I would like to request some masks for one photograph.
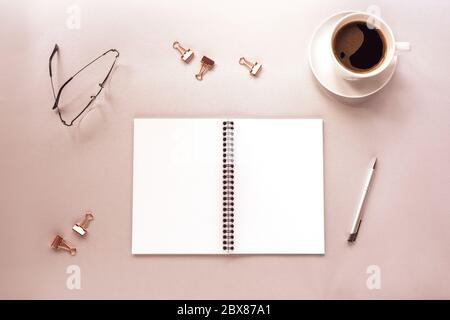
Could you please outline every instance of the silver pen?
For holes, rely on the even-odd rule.
[[[362,211],[368,191],[375,171],[377,160],[376,156],[375,158],[371,159],[369,172],[364,186],[363,192],[358,205],[356,216],[355,216],[348,240],[348,242],[353,242],[356,240],[362,220],[363,213]]]

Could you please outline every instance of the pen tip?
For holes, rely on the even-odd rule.
[[[371,168],[374,169],[376,168],[377,159],[378,158],[374,157],[371,162]]]
[[[350,233],[348,240],[346,240],[350,243],[351,243],[355,242],[357,235],[357,233],[352,233],[351,235]]]

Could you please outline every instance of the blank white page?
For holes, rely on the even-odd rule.
[[[222,254],[222,188],[222,121],[215,119],[135,119],[134,124],[133,208],[132,254]]]
[[[267,120],[239,119],[234,121],[235,165],[235,223],[234,227],[235,237],[234,253],[243,254],[324,254],[323,147],[323,121],[316,119],[285,119]]]

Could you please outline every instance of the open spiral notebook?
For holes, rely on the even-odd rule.
[[[132,254],[324,254],[323,148],[323,121],[318,119],[134,119],[133,211]]]

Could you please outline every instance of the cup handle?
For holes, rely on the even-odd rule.
[[[395,44],[396,54],[401,54],[399,53],[411,51],[411,44],[408,42],[396,42]]]

